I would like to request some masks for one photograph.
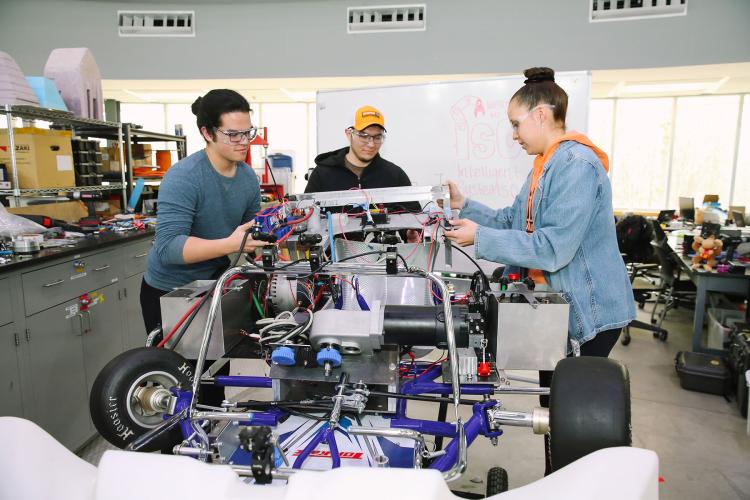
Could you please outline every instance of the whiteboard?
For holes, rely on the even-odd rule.
[[[533,157],[526,154],[513,139],[506,111],[510,98],[523,84],[523,75],[474,81],[442,82],[414,85],[317,92],[317,146],[320,153],[349,146],[344,130],[352,125],[355,110],[362,105],[371,105],[383,112],[388,137],[380,150],[381,156],[404,169],[414,185],[437,185],[449,179],[458,183],[464,195],[496,208],[510,205],[522,186],[532,166]],[[586,72],[556,73],[556,81],[569,95],[567,119],[568,130],[587,132],[590,91],[590,73]]]

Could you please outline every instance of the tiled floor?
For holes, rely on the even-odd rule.
[[[631,377],[633,445],[657,451],[660,461],[660,475],[665,479],[660,488],[660,497],[665,500],[716,499],[750,499],[750,438],[745,434],[746,421],[740,417],[735,403],[725,401],[723,397],[682,390],[674,368],[674,358],[677,351],[689,349],[692,329],[692,311],[680,309],[670,312],[664,326],[670,331],[667,343],[656,341],[650,332],[632,330],[633,338],[629,346],[616,345],[611,356],[627,365]],[[508,470],[511,489],[538,480],[543,474],[543,440],[525,428],[507,428],[497,447],[493,447],[488,440],[480,438],[470,448],[468,473],[453,488],[480,493],[485,490],[485,475],[488,468],[500,465]],[[537,404],[537,398],[529,396],[514,396],[501,399],[507,409],[526,410]],[[82,451],[82,456],[92,463],[97,463],[102,453],[110,446],[99,437]],[[423,403],[410,406],[410,415],[432,417],[436,414],[434,405]],[[232,366],[235,373],[239,366]]]

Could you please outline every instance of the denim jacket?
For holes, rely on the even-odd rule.
[[[525,229],[530,175],[511,207],[495,210],[468,199],[459,215],[479,224],[475,239],[475,257],[510,265],[543,270],[545,278],[551,288],[562,293],[570,305],[569,326],[569,353],[575,344],[580,345],[593,338],[601,331],[624,327],[636,317],[632,288],[617,245],[610,181],[600,161],[589,147],[572,141],[563,141],[545,165],[533,202],[534,232],[528,234]]]

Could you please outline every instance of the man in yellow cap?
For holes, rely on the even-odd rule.
[[[316,166],[310,175],[305,192],[317,192],[347,190],[353,188],[366,189],[405,186],[410,186],[411,182],[406,173],[398,166],[382,158],[379,153],[386,137],[383,113],[371,106],[363,106],[355,111],[354,124],[344,130],[349,142],[348,147],[318,155],[315,159]]]

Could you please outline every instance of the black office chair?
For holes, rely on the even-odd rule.
[[[630,215],[619,221],[616,227],[618,243],[619,248],[627,269],[633,291],[634,298],[640,309],[644,309],[647,302],[651,302],[652,295],[663,291],[652,274],[660,266],[653,262],[653,249],[651,245],[654,234],[653,227],[645,217],[636,215]],[[651,331],[657,338],[666,339],[668,331],[639,320],[635,320],[625,327],[621,341],[622,345],[628,345],[631,340],[630,327]],[[645,282],[646,286],[639,287],[633,286],[637,279],[638,283]]]
[[[689,277],[683,274],[683,264],[679,255],[665,242],[659,243],[653,243],[654,252],[659,264],[660,287],[651,317],[651,323],[660,328],[669,310],[678,308],[680,306],[694,307],[697,289]],[[657,321],[656,317],[659,304],[664,304]]]

